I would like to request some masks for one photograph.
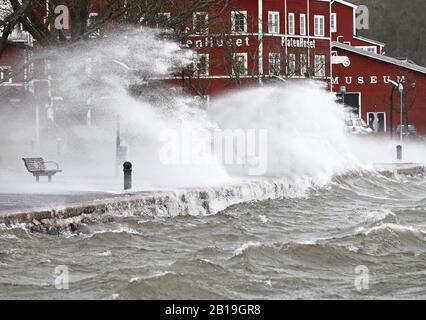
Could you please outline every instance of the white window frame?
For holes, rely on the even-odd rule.
[[[289,53],[288,56],[288,75],[291,76],[295,76],[296,74],[296,54],[294,53]]]
[[[161,12],[163,13],[159,13],[159,15],[163,16],[168,19],[172,18],[171,17],[171,13],[169,12]]]
[[[91,23],[91,18],[96,17],[100,16],[99,15],[99,13],[97,12],[90,12],[88,16],[88,18],[87,25],[90,26],[92,22]]]
[[[324,37],[325,35],[325,17],[322,15],[315,15],[314,18],[314,36],[320,37]],[[322,25],[322,29],[321,27]]]
[[[12,71],[12,67],[10,66],[0,66],[0,85],[3,84],[11,84],[12,82],[13,76]],[[8,69],[10,74],[12,74],[12,76],[7,81],[3,81],[5,78],[4,70],[7,69]]]
[[[305,36],[306,34],[306,14],[300,14],[300,35],[301,35]]]
[[[238,76],[244,76],[248,75],[248,53],[246,52],[244,52],[239,53],[234,53],[233,56],[234,62],[233,60],[232,69],[232,74],[235,75],[236,75],[234,68],[234,64],[237,57],[244,57],[244,72],[239,74]]]
[[[268,33],[273,34],[279,34],[280,32],[280,12],[276,11],[268,11]]]
[[[324,78],[326,75],[326,56],[323,54],[319,54],[314,56],[314,68],[315,76],[318,77]],[[322,66],[320,70],[319,65],[320,59],[321,61]]]
[[[330,18],[330,29],[332,33],[338,32],[337,31],[337,13],[331,13]],[[334,21],[334,24],[331,22]]]
[[[209,29],[208,24],[209,20],[209,16],[207,12],[203,12],[199,11],[201,12],[194,12],[193,15],[193,31],[198,34],[204,34],[208,33]],[[200,31],[196,31],[196,26],[197,16],[204,16],[205,18],[205,30]]]
[[[197,65],[197,72],[199,76],[209,76],[210,73],[209,70],[210,65],[209,54],[205,53],[201,53],[199,54],[198,55],[198,59],[197,64],[198,64],[201,58],[201,57],[205,57],[206,61],[206,64],[205,69],[206,69],[205,73],[200,73]]]
[[[92,20],[95,16],[95,20],[94,23],[97,23],[96,19],[97,20],[99,16],[99,13],[97,12],[90,12],[88,16],[87,22],[87,26],[90,28],[92,25]],[[100,36],[101,32],[100,27],[98,27],[89,34],[89,38],[96,38]]]
[[[159,16],[165,17],[165,19],[170,19],[171,17],[171,13],[169,12],[162,12],[158,13],[158,17]],[[141,23],[142,24],[144,20],[144,17],[141,17],[139,23]],[[158,28],[160,27],[158,22],[156,25],[157,29]]]
[[[243,10],[237,10],[235,11],[231,11],[231,21],[232,33],[247,33],[247,11]],[[244,22],[244,26],[243,31],[237,31],[235,30],[236,26],[236,15],[237,13],[245,16]]]
[[[281,55],[280,53],[270,52],[269,55],[269,75],[280,75],[281,73]],[[278,70],[275,71],[278,71],[278,74],[277,74],[273,72],[274,70],[270,67],[272,66],[272,62],[277,62],[278,60]]]
[[[288,34],[291,35],[295,35],[295,14],[290,12],[289,14],[288,12]]]
[[[370,53],[373,53],[377,54],[377,47],[375,46],[357,46],[355,47],[366,51]],[[372,52],[369,50],[371,49],[375,50]]]
[[[300,56],[300,72],[302,77],[305,77],[308,72],[308,57],[307,53],[301,53]],[[306,59],[305,60],[305,61],[302,60]]]

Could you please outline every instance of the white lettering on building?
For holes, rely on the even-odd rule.
[[[365,76],[367,77],[361,76],[356,77],[356,81],[358,85],[373,84],[377,84],[379,83],[379,79],[382,79],[384,84],[387,84],[391,78],[390,76],[385,76],[381,77],[374,75],[370,76]],[[339,77],[333,77],[332,80],[332,84],[335,85],[339,85],[340,83],[341,82],[347,84],[352,84],[353,80],[353,76],[346,76],[348,77],[344,77],[344,79],[340,79]]]
[[[237,47],[242,47],[244,46],[249,47],[250,45],[250,39],[249,37],[239,38],[230,38],[223,40],[225,39],[210,37],[206,37],[203,39],[198,39],[194,40],[190,39],[186,41],[186,45],[189,47],[202,48],[212,48],[216,47],[217,48],[224,47],[225,44],[230,47],[236,46]]]
[[[300,48],[315,48],[315,40],[306,40],[302,38],[292,38],[282,37],[281,39],[281,43],[283,47]]]

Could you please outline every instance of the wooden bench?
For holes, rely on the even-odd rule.
[[[43,158],[23,158],[23,159],[26,169],[36,177],[36,182],[39,182],[39,177],[42,176],[47,176],[48,178],[49,184],[52,180],[52,176],[59,172],[63,171],[59,169],[59,165],[55,162],[51,161],[46,161],[45,162]],[[47,165],[51,165],[51,164],[55,165],[55,168],[47,168]]]

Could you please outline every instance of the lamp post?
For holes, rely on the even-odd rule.
[[[40,117],[39,106],[38,101],[35,105],[35,145],[38,146],[40,145]]]
[[[402,78],[398,77],[397,82],[393,81],[394,80],[389,80],[389,83],[393,84],[396,88],[397,87],[400,93],[400,143],[397,147],[397,160],[401,161],[402,159],[402,155],[403,135],[403,93],[404,89],[403,82]]]
[[[116,157],[115,174],[117,178],[118,176],[118,170],[121,160],[121,139],[120,120],[120,116],[117,116],[116,121]]]
[[[339,90],[340,95],[341,93],[342,99],[343,107],[345,107],[345,100],[346,86],[341,86]]]

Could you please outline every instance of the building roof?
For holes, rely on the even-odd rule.
[[[426,74],[426,68],[406,61],[374,53],[361,49],[338,42],[332,42],[332,47],[334,47],[348,51],[368,57],[374,59],[384,62],[396,65],[400,67],[416,71],[421,73]]]
[[[342,0],[335,0],[331,2],[336,2],[344,5],[347,6],[351,7],[355,9],[359,6],[354,4],[353,4],[349,2]]]
[[[361,41],[369,42],[380,46],[384,46],[387,44],[377,41],[378,40],[373,40],[362,36],[356,35],[352,36],[356,39],[363,40]]]

